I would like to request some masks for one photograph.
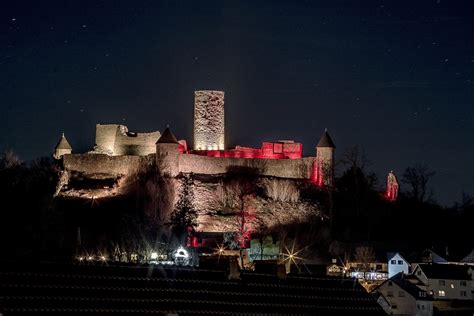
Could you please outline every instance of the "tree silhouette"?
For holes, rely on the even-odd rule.
[[[173,234],[177,239],[180,244],[184,244],[186,238],[189,230],[194,231],[197,224],[197,213],[193,203],[194,199],[193,187],[193,183],[192,176],[188,176],[183,177],[182,183],[179,194],[178,200],[176,204],[173,212],[171,215],[171,223],[173,227]]]
[[[406,168],[403,174],[402,182],[410,186],[410,190],[408,193],[411,198],[416,201],[421,202],[425,202],[427,198],[428,189],[427,184],[430,179],[435,175],[435,172],[429,169],[425,164],[418,163],[411,167]]]

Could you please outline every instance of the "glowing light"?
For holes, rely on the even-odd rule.
[[[82,257],[78,257],[79,262],[80,261],[83,261],[85,259]]]
[[[184,249],[181,245],[176,251],[174,255],[174,263],[177,265],[188,265],[190,261],[190,257],[186,249]]]
[[[175,257],[182,258],[189,258],[189,255],[186,249],[185,249],[181,246],[176,250]]]
[[[101,258],[100,256],[101,261],[106,261],[106,257],[102,255]]]
[[[92,261],[94,259],[93,256],[88,256],[87,259],[88,261]]]
[[[152,252],[150,256],[150,257],[152,260],[156,260],[158,257],[158,253],[156,252]]]
[[[220,258],[221,254],[222,256],[225,250],[225,248],[223,244],[219,245],[218,246],[215,250],[216,252],[219,256]]]
[[[283,253],[283,258],[284,256],[283,262],[289,262],[290,264],[293,263],[296,265],[297,265],[297,260],[299,261],[304,260],[303,258],[298,256],[298,254],[302,252],[304,249],[304,248],[297,251],[295,251],[295,243],[294,241],[291,250],[289,249],[285,246],[285,249],[286,253]]]

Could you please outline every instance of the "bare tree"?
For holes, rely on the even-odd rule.
[[[355,248],[354,259],[358,264],[361,264],[361,269],[362,267],[363,272],[365,272],[369,271],[370,266],[370,262],[371,263],[375,261],[375,255],[374,250],[370,247],[364,246],[360,246]]]
[[[375,188],[377,181],[376,175],[372,172],[366,171],[367,166],[371,164],[370,163],[364,151],[357,146],[354,146],[346,151],[341,158],[341,163],[348,168],[339,179],[339,186],[343,186],[352,196],[352,201],[353,207],[357,216],[361,215],[363,211],[367,211],[368,198],[371,191]]]
[[[6,169],[13,168],[17,166],[21,165],[21,161],[17,155],[11,150],[6,150],[0,157],[0,169]]]
[[[411,167],[406,168],[403,174],[402,182],[406,184],[410,187],[409,196],[413,199],[420,202],[424,202],[428,197],[428,189],[427,185],[429,181],[435,174],[435,172],[429,169],[426,165],[421,163],[418,163]]]
[[[289,180],[275,179],[269,179],[264,182],[267,195],[269,197],[275,201],[288,202],[298,202],[300,193],[294,182]]]
[[[348,149],[343,153],[341,158],[340,161],[341,164],[346,166],[350,169],[351,168],[354,170],[359,169],[363,171],[365,170],[365,168],[371,164],[370,160],[368,159],[366,154],[364,150],[357,145],[354,146]]]
[[[227,207],[230,207],[234,213],[233,223],[232,224],[235,238],[238,242],[241,262],[242,267],[244,267],[243,256],[243,251],[245,248],[247,243],[251,238],[253,231],[253,229],[258,221],[255,215],[255,209],[252,202],[254,201],[254,196],[256,189],[257,170],[249,168],[236,168],[231,170],[231,181],[232,187],[226,187],[227,203],[226,201]]]

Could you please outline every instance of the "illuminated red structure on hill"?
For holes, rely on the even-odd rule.
[[[397,200],[398,195],[399,185],[396,177],[393,171],[390,171],[387,177],[387,186],[385,194],[385,198],[389,201],[393,202]]]

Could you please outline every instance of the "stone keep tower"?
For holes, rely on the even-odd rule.
[[[329,134],[326,128],[325,131],[319,141],[316,147],[316,158],[317,168],[316,172],[317,176],[316,182],[321,186],[333,186],[334,172],[334,155],[336,147]]]
[[[179,144],[174,134],[170,130],[168,126],[156,143],[156,164],[161,175],[171,177],[176,177],[179,173]]]
[[[62,133],[62,135],[58,143],[55,148],[55,153],[54,151],[53,157],[56,159],[60,159],[63,155],[72,153],[72,148],[71,146],[65,137],[64,133]]]
[[[195,100],[194,107],[194,150],[224,150],[225,147],[224,134],[225,127],[224,122],[224,92],[222,91],[200,90],[202,91],[195,91],[194,96]]]

